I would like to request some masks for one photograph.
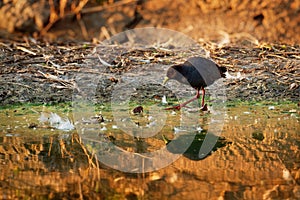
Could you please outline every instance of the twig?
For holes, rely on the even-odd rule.
[[[298,55],[296,54],[300,55],[300,52],[279,52],[281,53],[276,53],[278,56],[278,54],[291,55]]]
[[[108,67],[114,67],[114,65],[112,65],[101,59],[99,55],[97,55],[98,58],[100,62],[104,65]]]
[[[100,175],[100,168],[98,159],[96,153],[95,156],[94,155],[97,169],[97,177],[100,181],[101,176]]]
[[[49,0],[50,12],[49,23],[40,31],[40,35],[45,35],[48,31],[60,18],[56,12],[55,9],[54,1],[53,0]]]
[[[55,4],[53,0],[49,0],[50,10],[50,16],[49,23],[40,31],[40,35],[45,35],[52,26],[58,21],[69,15],[77,15],[81,11],[88,1],[89,0],[81,0],[77,6],[70,11],[69,12],[69,13],[64,14],[64,11],[62,13],[62,9],[64,10],[66,2],[65,1],[61,1],[60,4],[60,14],[57,14],[55,8]]]
[[[101,32],[106,39],[109,39],[110,37],[110,35],[106,27],[104,26],[101,27]]]
[[[49,146],[48,154],[46,155],[50,156],[51,154],[51,152],[53,144],[53,137],[50,137],[49,140],[50,145]]]
[[[283,59],[287,59],[288,58],[284,57],[274,54],[267,54],[266,57],[270,56],[271,57],[275,57]]]
[[[296,59],[300,59],[300,56],[292,55],[291,56],[291,57],[295,57]]]
[[[32,55],[36,55],[37,54],[23,47],[19,46],[15,47],[19,50],[23,51]]]
[[[4,43],[0,42],[0,46],[2,46],[6,47],[9,51],[13,51],[13,49],[9,47],[10,46]]]
[[[27,85],[21,84],[22,83],[8,82],[4,82],[10,84],[17,85],[31,89],[33,89],[33,88]],[[2,81],[2,83],[3,83],[3,82]]]
[[[88,37],[88,33],[84,22],[81,18],[81,16],[79,12],[76,16],[78,22],[81,29],[82,34],[85,40],[86,39],[87,41]]]
[[[37,72],[41,74],[47,79],[53,81],[58,82],[67,87],[67,86],[71,86],[74,87],[74,83],[70,82],[71,81],[66,81],[58,78],[58,77],[47,73],[47,74],[44,73],[40,71]]]
[[[97,6],[98,7],[83,8],[81,11],[82,14],[97,12],[99,12],[106,9],[115,7],[120,6],[126,4],[137,2],[137,0],[125,0],[117,2],[116,1],[113,5]],[[70,13],[71,15],[74,13]]]

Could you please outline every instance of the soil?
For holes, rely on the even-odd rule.
[[[64,15],[58,12],[62,17],[50,26],[49,31],[44,32],[50,12],[40,12],[36,7],[40,6],[41,10],[49,8],[45,5],[38,5],[23,1],[30,11],[38,20],[32,20],[25,11],[16,16],[8,13],[18,12],[16,5],[7,3],[0,6],[0,14],[14,20],[3,20],[1,26],[12,33],[1,31],[0,46],[1,53],[0,58],[0,99],[1,105],[29,102],[41,103],[46,102],[50,103],[55,102],[71,101],[77,85],[74,85],[77,71],[84,72],[86,64],[86,59],[92,52],[101,40],[108,38],[112,35],[130,28],[139,28],[149,26],[173,29],[183,33],[197,41],[217,64],[227,67],[230,75],[226,82],[228,100],[252,100],[299,101],[300,86],[299,67],[299,21],[299,1],[282,1],[275,3],[271,1],[209,1],[201,2],[192,0],[187,3],[182,1],[134,1],[99,4],[91,1],[80,11],[84,14],[75,20],[72,11]],[[108,101],[113,88],[125,72],[137,73],[141,68],[148,69],[157,63],[163,65],[164,69],[172,64],[185,60],[190,55],[182,56],[178,53],[168,54],[161,52],[163,59],[156,57],[149,63],[141,63],[128,60],[131,56],[137,59],[148,59],[144,55],[153,53],[153,49],[146,48],[142,51],[129,48],[106,56],[111,64],[122,62],[122,66],[113,70],[106,66],[105,77],[99,75],[101,82],[98,92],[98,101]],[[149,90],[151,95],[161,97],[163,89],[159,86],[149,87],[141,86],[140,91]],[[144,92],[138,98],[147,98]],[[31,36],[23,36],[24,32],[32,34]],[[66,4],[66,10],[70,10]]]
[[[150,71],[153,79],[161,82],[167,68],[173,64],[185,61],[187,57],[191,57],[194,51],[188,51],[184,54],[180,51],[164,49],[164,50],[149,48],[135,49],[114,47],[112,51],[107,50],[110,45],[104,45],[105,50],[100,50],[98,55],[109,64],[105,66],[96,58],[91,66],[87,61],[99,44],[83,43],[71,43],[51,44],[30,39],[23,41],[1,40],[0,83],[0,99],[1,105],[30,102],[35,103],[54,103],[70,101],[78,88],[78,84],[87,85],[94,81],[96,90],[96,102],[100,103],[110,101],[114,87],[125,81],[124,74],[134,74],[136,79],[141,79],[143,73]],[[259,46],[249,43],[243,46],[230,44],[219,48],[210,42],[200,44],[218,65],[227,67],[229,74],[225,80],[227,100],[235,100],[250,101],[254,100],[277,101],[299,101],[300,87],[299,46],[279,45],[263,45]],[[148,85],[138,84],[134,90],[138,91],[133,96],[139,99],[160,98],[164,95],[173,96],[165,91],[161,84],[152,84]],[[78,73],[86,75],[84,83],[78,79]],[[97,77],[95,81],[90,78],[92,74]]]

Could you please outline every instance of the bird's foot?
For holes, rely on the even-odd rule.
[[[200,108],[201,111],[208,111],[208,108],[206,103],[205,105]]]
[[[183,106],[179,104],[180,105],[172,106],[174,107],[165,108],[165,110],[180,110]]]
[[[184,104],[178,104],[180,105],[176,105],[168,108],[165,108],[165,110],[179,110],[183,107],[188,107]],[[201,111],[208,111],[208,108],[206,103],[205,105],[200,108]]]
[[[164,110],[179,110],[184,107],[187,108],[191,108],[185,104],[187,103],[183,103],[183,104],[176,105],[172,107],[167,108]]]

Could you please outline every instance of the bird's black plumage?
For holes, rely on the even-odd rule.
[[[195,97],[186,102],[174,107],[175,109],[179,109],[189,103],[199,98],[199,91],[202,90],[202,109],[205,109],[206,105],[204,103],[205,90],[204,88],[212,84],[217,80],[224,76],[225,79],[225,72],[227,71],[225,67],[220,67],[212,61],[205,58],[199,57],[190,58],[182,64],[174,65],[170,67],[167,71],[166,78],[164,81],[165,84],[170,78],[176,80],[182,83],[190,85],[198,91]]]
[[[212,61],[205,58],[199,57],[193,57],[191,58],[190,58],[182,64],[174,65],[169,68],[167,72],[167,77],[170,79],[174,79],[182,83],[191,85],[194,88],[199,90],[200,89],[210,85],[218,79],[222,77],[225,77],[226,68],[224,67],[220,67],[217,65]]]

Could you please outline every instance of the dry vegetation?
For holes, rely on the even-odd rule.
[[[25,40],[16,41],[2,40],[1,45],[0,77],[1,77],[0,93],[1,105],[29,102],[35,103],[71,101],[73,92],[76,88],[75,79],[77,73],[91,73],[91,69],[87,67],[86,60],[98,44],[76,43],[65,43],[48,45],[47,43],[37,41],[31,38],[25,38]],[[202,42],[202,46],[210,55],[213,60],[222,66],[226,66],[232,77],[226,80],[228,100],[244,100],[249,101],[254,100],[299,101],[300,86],[299,58],[300,54],[298,46],[270,44],[256,44],[248,43],[244,45],[229,44],[221,46],[215,43],[207,42]],[[183,52],[168,54],[161,54],[162,57],[158,57],[151,60],[143,55],[146,53],[150,55],[157,50],[151,49],[138,50],[137,49],[120,49],[119,53],[113,50],[109,51],[105,50],[105,60],[113,65],[119,65],[114,68],[108,66],[104,66],[100,69],[106,68],[104,76],[99,74],[100,88],[97,95],[101,98],[98,102],[104,102],[110,100],[110,96],[112,88],[118,81],[124,73],[130,71],[136,74],[141,69],[147,70],[152,68],[153,64],[158,64],[162,65],[161,72],[164,73],[164,70],[171,64],[186,59],[180,55]],[[150,97],[143,96],[148,90],[155,96],[161,97],[163,95],[162,91],[162,87],[156,86],[144,88],[144,91],[138,98],[145,99]],[[96,57],[95,66],[103,65]],[[150,62],[136,62],[139,60],[147,60]]]
[[[148,27],[161,27],[168,28],[182,32],[197,40],[200,38],[217,41],[221,39],[225,36],[232,40],[248,37],[255,37],[259,42],[283,43],[296,44],[300,42],[299,35],[299,1],[295,0],[280,0],[275,2],[270,0],[253,1],[249,0],[231,0],[221,1],[217,0],[203,1],[190,0],[185,2],[167,0],[163,1],[155,0],[151,1],[137,0],[108,1],[80,0],[75,1],[63,0],[52,0],[37,2],[24,0],[20,1],[8,1],[4,3],[0,3],[0,17],[7,20],[0,21],[0,27],[12,32],[34,33],[37,38],[39,35],[51,40],[68,39],[80,39],[91,40],[92,38],[105,39],[129,28]]]

